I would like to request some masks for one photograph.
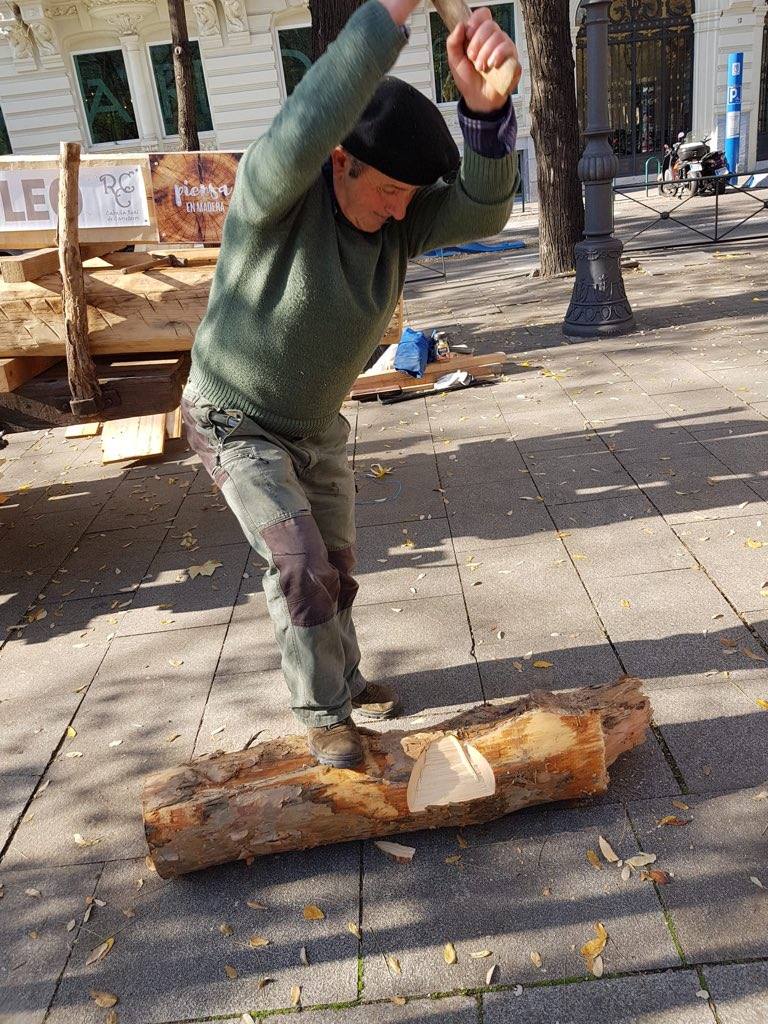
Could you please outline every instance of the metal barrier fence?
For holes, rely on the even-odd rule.
[[[732,183],[736,176],[726,178],[715,176],[677,179],[673,182],[656,183],[665,189],[665,193],[652,198],[639,185],[615,185],[613,190],[617,201],[615,234],[622,240],[625,252],[634,252],[685,248],[768,238],[768,176],[757,171],[757,175],[738,175],[745,182],[741,185]],[[696,193],[691,192],[691,183],[695,183]]]

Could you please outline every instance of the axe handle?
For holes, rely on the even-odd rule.
[[[502,95],[507,95],[513,91],[519,79],[519,65],[514,59],[509,58],[498,68],[494,68],[489,71],[481,71],[477,69],[484,79],[489,82],[496,92]],[[472,13],[464,0],[433,0],[433,5],[450,32],[461,22],[466,23]]]

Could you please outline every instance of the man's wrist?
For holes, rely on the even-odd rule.
[[[501,107],[490,112],[470,111],[463,97],[459,102],[457,110],[459,123],[466,145],[479,155],[493,159],[502,158],[515,150],[517,137],[517,125],[514,107],[509,96]]]

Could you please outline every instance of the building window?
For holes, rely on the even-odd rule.
[[[312,63],[311,54],[311,28],[307,26],[293,29],[282,29],[278,31],[281,59],[286,89],[286,95],[290,96]]]
[[[170,136],[178,134],[178,107],[171,44],[150,45],[151,62],[162,116],[165,136]],[[198,131],[212,131],[213,126],[203,71],[199,45],[197,41],[190,41],[189,45],[192,65],[193,83]]]
[[[432,45],[432,57],[435,81],[436,102],[441,103],[453,102],[459,100],[459,94],[451,75],[446,52],[447,29],[437,12],[430,12],[430,30]],[[501,3],[489,5],[493,18],[513,41],[515,38],[514,3]],[[481,5],[475,4],[473,8]]]
[[[116,50],[74,55],[74,62],[91,138],[92,144],[137,140],[139,135],[122,50]]]
[[[0,108],[0,155],[8,155],[12,154],[12,149],[3,114]]]

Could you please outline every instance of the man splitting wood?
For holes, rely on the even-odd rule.
[[[193,347],[191,375],[181,402],[188,438],[239,521],[250,544],[267,563],[263,583],[295,715],[308,729],[309,750],[320,763],[351,768],[362,759],[362,741],[351,716],[354,708],[371,720],[394,715],[398,697],[389,685],[364,680],[352,616],[355,593],[355,484],[345,451],[351,425],[339,412],[346,395],[383,335],[402,292],[408,259],[430,249],[495,234],[504,227],[511,208],[515,174],[516,119],[509,96],[498,93],[480,73],[514,60],[516,83],[520,73],[515,45],[493,20],[487,8],[476,10],[447,37],[447,60],[460,95],[458,118],[464,138],[463,161],[438,109],[418,91],[395,77],[385,77],[408,40],[405,23],[419,0],[367,0],[302,80],[264,135],[241,158],[208,306]]]

